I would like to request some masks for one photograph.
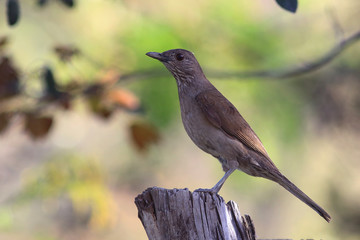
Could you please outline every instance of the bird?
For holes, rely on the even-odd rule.
[[[185,129],[188,135],[191,139],[200,149],[218,159],[220,162],[225,173],[223,177],[210,189],[198,189],[201,191],[208,191],[214,193],[218,193],[228,177],[237,169],[251,176],[260,177],[276,182],[298,198],[314,210],[329,223],[331,219],[329,214],[282,174],[272,161],[259,138],[250,126],[235,107],[206,77],[199,63],[192,52],[184,49],[172,49],[161,53],[157,52],[149,52],[145,54],[152,58],[159,60],[170,72],[176,80],[178,91],[182,121]]]

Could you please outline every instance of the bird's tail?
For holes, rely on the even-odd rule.
[[[322,217],[328,222],[330,222],[331,218],[331,216],[322,208],[317,204],[309,197],[297,187],[289,180],[283,175],[279,172],[273,175],[275,175],[275,179],[270,179],[275,181],[286,189],[314,210]]]

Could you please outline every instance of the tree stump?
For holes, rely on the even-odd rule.
[[[235,239],[240,240],[255,240],[255,230],[250,216],[246,215],[242,217],[235,202],[230,201],[226,204],[220,195],[208,192],[191,192],[187,189],[166,189],[154,187],[146,190],[135,198],[135,203],[138,209],[138,215],[150,240],[181,240],[199,240],[218,239],[231,240]]]

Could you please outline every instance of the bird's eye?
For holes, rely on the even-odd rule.
[[[180,53],[177,53],[179,54],[175,54],[177,55],[175,56],[178,61],[182,61],[184,59],[184,55]]]

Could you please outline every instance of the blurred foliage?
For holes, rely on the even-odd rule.
[[[24,181],[25,185],[22,191],[17,197],[17,202],[23,204],[36,199],[40,199],[45,202],[49,199],[53,201],[57,201],[64,198],[68,199],[74,212],[73,218],[83,219],[80,222],[93,228],[103,228],[110,225],[114,219],[112,214],[116,207],[106,184],[106,178],[99,164],[93,160],[75,156],[58,156],[46,163],[37,170],[34,170],[25,177]],[[65,222],[73,219],[61,219],[66,223],[67,227],[77,227]]]
[[[10,230],[13,225],[12,216],[11,211],[10,211],[6,209],[0,209],[0,231],[5,231]]]
[[[113,88],[119,78],[119,73],[115,70],[105,70],[101,73],[96,83],[88,84],[89,83],[82,84],[72,81],[66,85],[60,86],[52,70],[48,65],[41,69],[42,73],[40,77],[43,84],[43,92],[39,95],[27,95],[26,90],[27,86],[20,88],[18,73],[11,61],[6,55],[2,56],[0,51],[1,62],[0,63],[0,101],[2,101],[4,106],[0,110],[0,133],[4,133],[11,123],[11,119],[17,116],[24,118],[24,130],[35,140],[46,137],[54,124],[55,120],[48,112],[48,108],[58,107],[62,110],[71,110],[75,98],[84,97],[91,111],[97,116],[103,119],[109,119],[115,111],[120,109],[132,112],[141,112],[141,104],[139,98],[129,90],[122,88]],[[158,134],[155,128],[152,129],[151,133],[143,128],[138,128],[136,132],[132,131],[135,146],[144,151]],[[60,60],[66,62],[70,62],[74,56],[79,55],[80,51],[76,48],[72,46],[64,46],[60,45],[54,47],[54,50]],[[24,98],[27,98],[33,102],[28,105],[23,105]],[[6,45],[7,37],[2,37],[2,46]]]

